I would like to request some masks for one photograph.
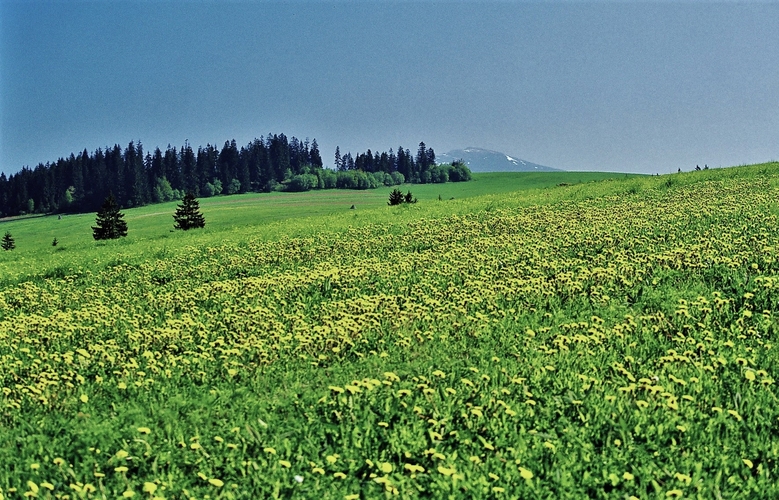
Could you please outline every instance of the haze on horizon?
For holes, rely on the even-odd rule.
[[[472,146],[499,151],[528,161],[560,169],[668,173],[705,165],[714,167],[779,160],[779,3],[707,3],[409,2],[312,2],[119,1],[77,2],[3,0],[0,4],[0,170],[8,174],[74,153],[141,140],[147,152],[157,147],[216,144],[235,138],[240,146],[268,132],[317,140],[326,165],[332,165],[335,147],[354,153],[404,147],[414,151],[420,140],[440,153]]]

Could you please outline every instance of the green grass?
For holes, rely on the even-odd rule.
[[[308,235],[322,231],[340,231],[347,227],[394,219],[397,212],[386,206],[391,187],[371,190],[328,190],[299,193],[253,193],[199,199],[201,210],[206,219],[206,230],[187,234],[173,232],[173,217],[178,201],[123,210],[129,228],[127,237],[115,242],[94,242],[91,227],[95,222],[95,213],[40,216],[21,217],[0,222],[0,233],[12,232],[17,248],[11,253],[0,252],[0,283],[65,273],[71,270],[99,267],[114,260],[116,251],[124,258],[137,261],[172,252],[180,246],[221,238],[231,242],[247,231],[267,239]],[[427,211],[433,209],[442,214],[462,209],[461,200],[518,191],[544,192],[563,182],[574,187],[605,179],[637,177],[633,175],[593,172],[552,172],[548,173],[491,173],[475,174],[472,182],[400,186],[405,191],[411,191]],[[105,245],[114,248],[115,252],[104,252]],[[438,202],[439,194],[443,201],[436,208],[430,205]],[[59,241],[55,248],[51,244],[55,237]]]
[[[175,204],[126,210],[131,236],[116,242],[94,243],[88,230],[93,215],[8,221],[20,247],[1,256],[0,332],[0,500],[28,495],[76,498],[162,497],[167,498],[560,498],[775,498],[779,493],[779,429],[777,327],[779,163],[657,177],[630,177],[561,186],[562,180],[510,189],[505,176],[478,177],[471,197],[435,193],[434,188],[464,189],[464,185],[414,187],[419,204],[389,208],[380,192],[249,195],[203,200],[206,230],[168,233]],[[69,223],[73,239],[60,251],[50,248],[51,229]]]

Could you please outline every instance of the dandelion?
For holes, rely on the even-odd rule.
[[[221,488],[224,484],[222,480],[215,478],[210,478],[208,481],[210,484],[218,488]]]
[[[437,469],[439,473],[440,473],[445,476],[450,476],[456,473],[456,469],[454,467],[448,468],[443,466],[439,466]]]
[[[533,473],[529,470],[520,466],[518,469],[522,478],[529,480],[533,478],[534,477]]]
[[[27,484],[33,496],[37,496],[39,489],[38,485],[36,483],[32,481],[28,481]]]

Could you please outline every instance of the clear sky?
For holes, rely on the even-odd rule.
[[[317,140],[326,165],[332,165],[336,144],[342,152],[383,151],[401,145],[414,151],[421,140],[440,153],[471,146],[497,150],[539,164],[564,169],[664,173],[693,169],[696,165],[723,166],[779,159],[779,3],[633,2],[291,2],[22,1],[0,0],[0,169],[7,174],[77,152],[141,140],[147,152],[155,147],[216,144],[235,138],[240,146],[268,132]]]

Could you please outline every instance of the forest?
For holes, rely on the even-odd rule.
[[[399,147],[396,151],[359,153],[354,156],[349,152],[342,155],[337,146],[334,159],[335,169],[325,168],[316,140],[289,138],[282,133],[262,136],[241,147],[234,140],[226,141],[221,149],[211,144],[195,149],[187,142],[179,148],[168,145],[164,152],[158,147],[150,152],[145,152],[141,141],[131,141],[125,149],[117,144],[112,147],[100,148],[91,153],[87,150],[32,168],[26,167],[9,176],[0,173],[0,217],[39,213],[71,213],[96,211],[109,194],[113,194],[119,206],[126,208],[180,199],[187,193],[200,197],[251,192],[292,191],[305,191],[313,189],[365,189],[409,183],[427,183],[470,180],[470,172],[464,164],[436,165],[434,151],[421,141],[415,156],[410,150]]]

